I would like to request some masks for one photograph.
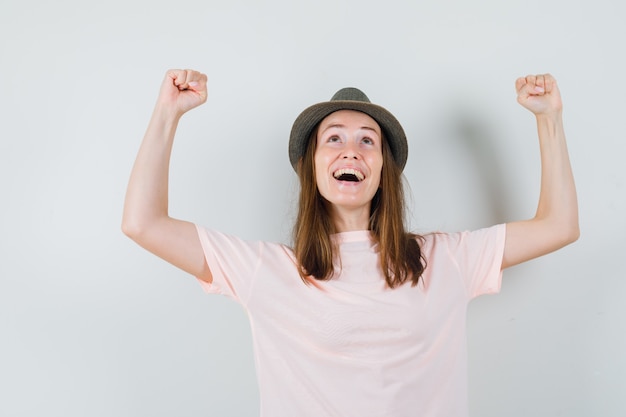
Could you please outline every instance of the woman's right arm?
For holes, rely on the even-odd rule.
[[[204,74],[190,70],[169,70],[162,84],[157,102],[132,170],[126,193],[122,224],[123,232],[141,246],[156,255],[187,272],[207,282],[212,282],[211,273],[207,265],[195,225],[192,223],[171,218],[168,213],[168,182],[170,157],[176,129],[179,121],[184,113],[204,103],[207,98],[207,78]]]

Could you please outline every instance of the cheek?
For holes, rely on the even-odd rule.
[[[326,166],[323,158],[321,157],[316,155],[314,161],[314,178],[318,188],[319,188],[321,184],[323,187],[325,175],[325,166]]]
[[[377,188],[380,188],[382,184],[382,176],[380,172],[377,175],[377,177],[375,183]]]
[[[322,163],[319,157],[316,155],[313,162],[313,168],[315,177],[317,178],[319,174],[322,170]]]
[[[316,176],[320,174],[326,173],[332,161],[332,155],[326,152],[318,151],[314,157],[314,168]]]
[[[380,187],[380,181],[382,177],[382,170],[383,164],[382,157],[378,158],[373,158],[370,165],[372,172],[373,177],[377,179],[378,184]]]

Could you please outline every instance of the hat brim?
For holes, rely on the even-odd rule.
[[[364,113],[373,118],[380,126],[384,137],[388,143],[395,161],[401,171],[405,166],[408,154],[408,146],[405,133],[399,121],[386,108],[367,102],[348,100],[336,100],[313,105],[304,110],[296,119],[292,127],[289,143],[289,157],[292,167],[297,171],[298,163],[305,153],[312,131],[322,120],[330,114],[340,110],[352,110]]]

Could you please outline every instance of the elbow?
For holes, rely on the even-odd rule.
[[[136,225],[132,223],[125,219],[122,220],[121,229],[122,233],[128,237],[132,239],[137,233],[137,229]]]
[[[581,232],[580,229],[578,205],[575,199],[574,202],[570,204],[572,208],[568,215],[563,216],[564,225],[564,229],[566,230],[567,245],[576,242],[580,237]]]
[[[563,230],[561,237],[562,247],[566,246],[575,242],[580,238],[580,228],[577,220],[573,222],[565,228]]]
[[[121,227],[122,232],[128,237],[136,242],[142,234],[145,228],[141,225],[143,224],[135,219],[124,216],[122,220]]]
[[[568,244],[570,244],[576,242],[580,237],[580,228],[578,222],[577,222],[574,227],[572,227],[570,231]]]
[[[550,230],[549,234],[545,236],[551,241],[554,248],[556,250],[576,242],[580,236],[580,230],[577,212],[573,212],[571,213],[561,213],[543,219],[546,223],[546,230]]]
[[[163,230],[163,223],[160,219],[147,216],[144,214],[130,216],[126,215],[123,216],[121,226],[121,231],[128,237],[136,243],[143,247],[145,247],[153,242],[155,235],[159,235],[159,230]]]

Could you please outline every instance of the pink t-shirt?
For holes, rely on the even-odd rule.
[[[253,339],[262,417],[380,416],[407,417],[462,417],[468,414],[467,387],[466,316],[468,302],[477,295],[499,292],[505,235],[505,224],[471,232],[428,234],[422,247],[428,263],[422,282],[416,286],[408,284],[391,290],[387,287],[380,268],[376,245],[367,231],[341,233],[333,236],[340,245],[341,271],[330,281],[311,280],[311,285],[305,285],[298,274],[292,250],[285,245],[263,242],[250,242],[199,227],[198,232],[213,279],[213,284],[200,281],[205,291],[230,296],[244,307],[249,317]]]

